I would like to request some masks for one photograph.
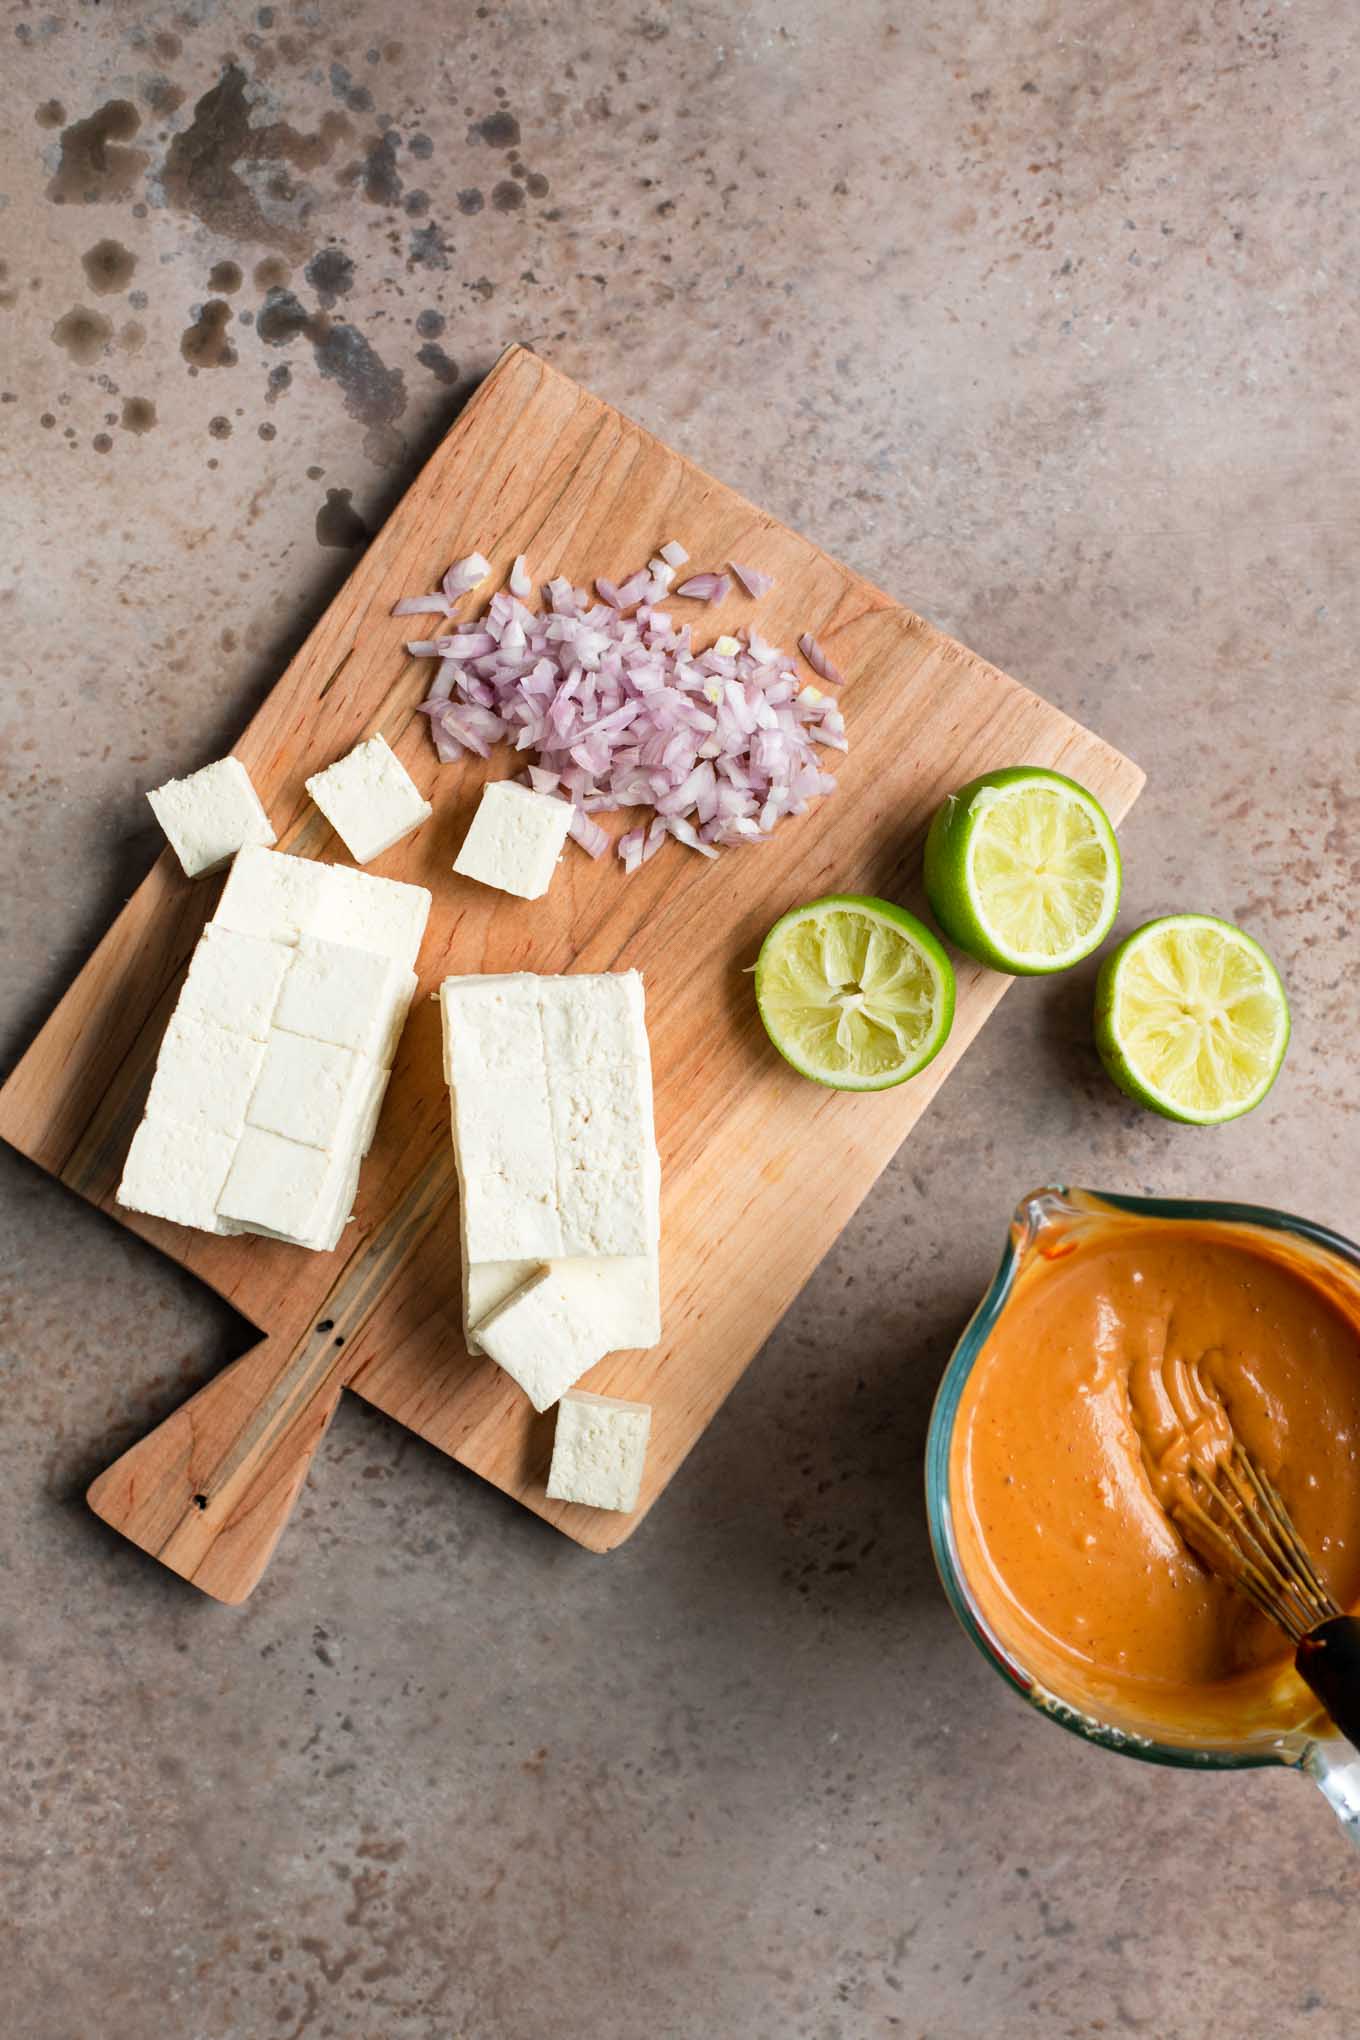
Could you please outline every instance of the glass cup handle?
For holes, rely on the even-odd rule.
[[[1355,1846],[1360,1847],[1360,1752],[1350,1743],[1338,1737],[1310,1744],[1302,1766],[1326,1798],[1342,1828]]]

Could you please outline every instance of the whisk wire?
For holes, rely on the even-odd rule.
[[[1297,1644],[1319,1624],[1340,1612],[1293,1527],[1278,1491],[1235,1439],[1232,1457],[1192,1469],[1193,1493],[1182,1499],[1176,1512],[1185,1519],[1211,1565],[1226,1570],[1238,1588]]]

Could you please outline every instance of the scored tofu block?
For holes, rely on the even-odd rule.
[[[282,951],[289,965],[273,1015],[276,1028],[353,1050],[386,1067],[390,1065],[415,987],[415,975],[394,958],[305,935],[295,951]]]
[[[247,1127],[237,1146],[217,1207],[220,1217],[241,1225],[304,1241],[323,1216],[327,1190],[334,1196],[335,1168],[331,1157],[321,1150],[254,1127]]]
[[[349,1050],[274,1029],[263,1052],[263,1061],[247,1115],[249,1125],[331,1153],[355,1137],[369,1092],[365,1077],[370,1066]]]
[[[429,913],[431,896],[425,888],[261,848],[247,847],[235,859],[214,918],[214,924],[294,946],[306,935],[396,959],[407,970],[413,969]]]
[[[629,1511],[636,1507],[644,1468],[652,1412],[650,1406],[602,1396],[572,1388],[560,1401],[546,1492],[549,1499],[562,1500],[596,1508]]]
[[[266,1051],[263,1042],[197,1018],[182,1018],[177,1010],[172,1016],[163,1039],[146,1107],[147,1118],[172,1121],[183,1127],[205,1129],[233,1135],[242,1129]]]
[[[536,792],[511,780],[486,784],[472,823],[453,866],[454,872],[526,899],[535,899],[546,893],[563,850],[572,813],[570,802]]]
[[[604,1257],[594,1292],[597,1308],[611,1310],[601,1351],[654,1344],[659,1336],[659,1180],[641,980],[636,973],[551,978],[520,973],[446,979],[441,988],[446,1074],[450,1083],[455,1150],[461,1189],[465,1330],[469,1352],[482,1351],[481,1322],[533,1273],[536,1262],[575,1268],[578,1257]]]
[[[185,1126],[169,1120],[143,1119],[134,1135],[116,1197],[123,1207],[211,1232],[222,1231],[217,1216],[217,1200],[223,1188],[237,1145],[235,1136],[198,1126]]]
[[[537,1412],[545,1411],[609,1349],[601,1345],[599,1328],[581,1313],[575,1288],[563,1282],[559,1271],[544,1267],[481,1321],[476,1330],[483,1350],[524,1390]]]
[[[412,969],[431,903],[426,890],[248,845],[238,853],[214,920],[202,936],[162,1044],[144,1121],[133,1142],[118,1193],[120,1202],[214,1232],[262,1232],[322,1251],[336,1246],[353,1206],[362,1159],[374,1137],[390,1064],[416,982]]]
[[[245,845],[272,845],[277,838],[243,763],[233,756],[209,764],[183,779],[172,779],[146,796],[186,875],[191,878],[218,869]]]
[[[262,1041],[268,1034],[285,976],[295,952],[288,946],[208,923],[197,946],[174,1014],[177,1019],[197,1018]]]
[[[305,780],[307,791],[359,865],[371,861],[425,821],[433,811],[381,734],[376,734],[329,767]]]

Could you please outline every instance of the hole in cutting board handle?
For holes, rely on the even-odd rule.
[[[193,1497],[194,1506],[201,1510],[206,1510],[208,1506],[208,1497],[200,1492]]]

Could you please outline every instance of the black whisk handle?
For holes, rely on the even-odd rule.
[[[1297,1647],[1295,1668],[1324,1705],[1338,1728],[1353,1743],[1360,1747],[1360,1618],[1343,1614],[1326,1620],[1308,1634]]]

